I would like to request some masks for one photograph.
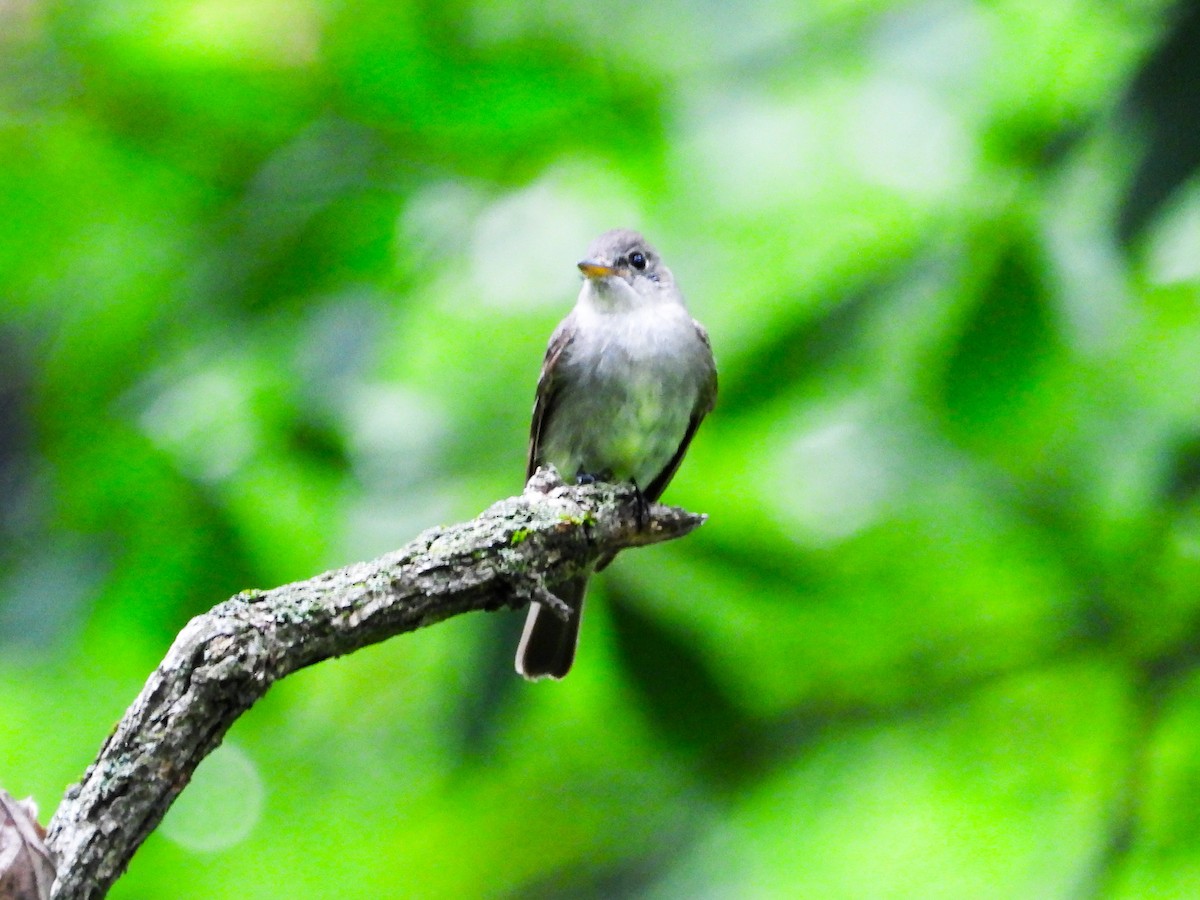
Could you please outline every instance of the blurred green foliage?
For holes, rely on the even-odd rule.
[[[467,518],[520,487],[533,386],[546,339],[578,289],[573,262],[601,229],[634,225],[658,243],[713,337],[723,393],[666,499],[712,515],[699,535],[624,556],[594,584],[577,669],[565,683],[528,686],[511,672],[519,616],[466,617],[306,671],[280,685],[236,726],[114,889],[113,897],[1193,897],[1200,878],[1200,59],[1200,5],[1159,0],[951,0],[720,4],[392,3],[312,0],[6,0],[0,17],[0,785],[53,809],[188,617],[241,589],[297,579],[399,546],[426,526]]]

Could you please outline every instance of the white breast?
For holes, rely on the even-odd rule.
[[[686,309],[678,302],[650,303],[617,311],[606,310],[582,301],[575,310],[575,337],[560,363],[563,367],[562,392],[542,437],[542,460],[553,463],[567,479],[581,472],[598,475],[609,472],[616,480],[634,480],[644,488],[666,467],[681,443],[708,372],[708,351]]]

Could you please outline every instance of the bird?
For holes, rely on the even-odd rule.
[[[639,232],[624,228],[607,231],[592,242],[578,267],[584,279],[575,305],[551,335],[537,382],[528,449],[526,480],[540,468],[552,464],[564,479],[584,483],[597,481],[634,484],[645,504],[657,501],[677,470],[702,420],[714,408],[717,392],[717,371],[707,330],[691,316],[672,273],[660,255]],[[529,680],[564,678],[574,661],[588,577],[612,561],[609,555],[587,572],[548,588],[571,609],[567,622],[537,602],[531,603],[516,655],[516,671]]]

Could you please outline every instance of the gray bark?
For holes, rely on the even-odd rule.
[[[639,501],[632,489],[607,485],[563,486],[552,473],[538,472],[522,495],[499,502],[468,523],[426,531],[407,546],[371,562],[361,563],[267,591],[244,591],[188,622],[78,783],[70,788],[50,823],[46,842],[59,863],[53,898],[102,898],[187,783],[200,761],[220,743],[231,724],[279,679],[306,666],[469,611],[519,607],[534,599],[565,615],[565,608],[544,587],[588,569],[601,557],[623,549],[681,537],[702,523],[704,517],[656,504],[641,523]]]

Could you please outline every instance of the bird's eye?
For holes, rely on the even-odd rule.
[[[635,251],[629,255],[629,263],[637,270],[644,270],[647,264],[646,256],[641,251]]]

